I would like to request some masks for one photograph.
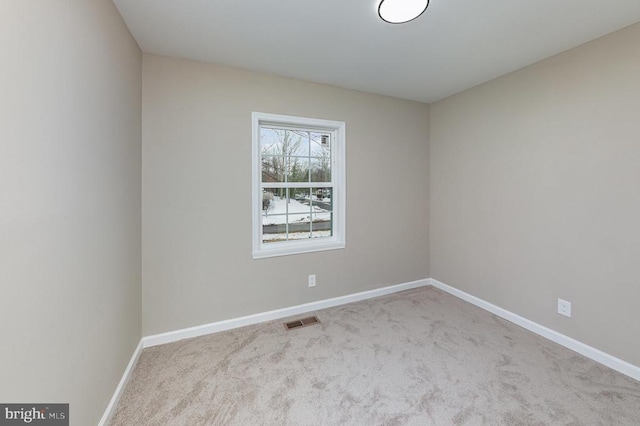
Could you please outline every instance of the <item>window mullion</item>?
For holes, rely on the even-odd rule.
[[[270,188],[307,188],[311,186],[321,188],[328,188],[336,186],[331,182],[292,182],[288,183],[280,182],[265,182],[260,184],[263,189]]]
[[[286,188],[284,189],[285,193],[285,235],[287,242],[289,239],[289,190],[290,189]]]

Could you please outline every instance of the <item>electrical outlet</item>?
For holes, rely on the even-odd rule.
[[[315,287],[316,285],[316,275],[309,275],[308,278],[308,287]]]
[[[571,302],[562,299],[558,299],[558,313],[567,317],[571,317]]]

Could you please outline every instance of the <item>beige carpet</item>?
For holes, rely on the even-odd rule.
[[[427,287],[315,312],[322,324],[285,332],[282,320],[145,349],[119,404],[112,425],[470,425],[640,425],[640,383],[434,288]]]

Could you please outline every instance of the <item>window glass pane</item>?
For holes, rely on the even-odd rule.
[[[261,159],[262,177],[261,175],[262,182],[284,182],[285,176],[285,160],[283,157],[269,156],[263,156]]]
[[[331,164],[329,156],[324,158],[312,158],[310,166],[311,182],[331,182]]]
[[[269,188],[262,191],[262,230],[263,236],[262,241],[265,243],[282,241],[286,240],[286,224],[287,220],[286,211],[286,190],[282,188]]]
[[[309,133],[308,131],[288,130],[287,141],[288,145],[290,148],[288,154],[292,156],[308,157],[309,155],[310,144]]]
[[[284,136],[285,131],[283,130],[261,127],[260,130],[260,147],[262,155],[282,155],[283,151],[282,141],[284,140],[285,134]]]
[[[310,162],[308,157],[302,158],[294,157],[290,157],[287,170],[287,182],[309,182],[309,166]]]
[[[265,218],[276,215],[287,213],[284,211],[279,211],[282,204],[280,200],[283,195],[284,189],[278,188],[269,188],[267,189],[263,189],[262,194],[262,208],[263,224]]]
[[[277,138],[277,143],[273,144],[274,148],[278,150],[276,154],[287,157],[292,156],[300,156],[307,157],[309,154],[309,140],[307,132],[279,129],[274,131]]]
[[[264,216],[263,218],[262,233],[263,231],[262,242],[264,243],[268,243],[284,241],[286,240],[286,224],[272,223],[268,224],[264,222],[276,222],[280,219],[286,221],[286,215],[282,215],[282,217],[276,216],[271,216],[268,221]]]
[[[288,240],[303,239],[309,239],[311,234],[310,229],[310,214],[308,210],[306,213],[300,214],[288,214]]]
[[[315,157],[331,157],[331,133],[310,132],[310,156]]]
[[[311,197],[310,196],[311,192],[311,188],[297,188],[290,190],[293,195],[294,200],[298,201],[298,202],[306,205],[309,206]]]
[[[313,188],[312,193],[312,238],[329,237],[333,235],[333,213],[332,196],[333,192],[332,188]]]
[[[311,211],[310,200],[309,194],[311,193],[311,189],[307,188],[288,188],[287,191],[289,195],[288,203],[285,203],[287,207],[287,212],[290,214],[305,214],[309,216]]]

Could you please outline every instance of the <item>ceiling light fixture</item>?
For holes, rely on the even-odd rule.
[[[378,13],[381,19],[388,23],[397,24],[409,22],[417,18],[425,12],[429,4],[429,0],[382,0],[379,5],[378,9]]]

